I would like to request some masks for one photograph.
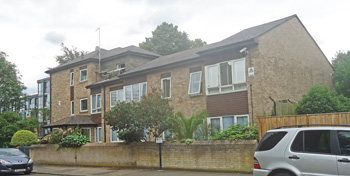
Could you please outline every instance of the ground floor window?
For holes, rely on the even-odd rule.
[[[124,142],[124,141],[119,139],[118,136],[118,131],[117,130],[113,130],[111,126],[110,132],[111,140],[110,138],[111,142]]]
[[[95,130],[95,142],[98,143],[102,142],[102,128],[101,127],[97,127]]]
[[[247,115],[226,115],[228,116],[211,117],[207,118],[207,120],[208,124],[212,131],[217,132],[219,132],[228,129],[230,126],[240,124],[248,124],[249,122],[249,116]]]
[[[91,140],[91,129],[89,128],[81,128],[81,134],[85,136],[89,139],[90,142]]]

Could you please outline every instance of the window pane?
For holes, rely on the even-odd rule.
[[[248,116],[238,116],[237,119],[237,124],[248,124]]]
[[[330,131],[324,130],[318,130],[316,131],[304,131],[304,134],[305,152],[316,153],[331,153],[330,144]]]
[[[218,132],[220,132],[220,118],[214,118],[210,119],[210,124],[211,130],[214,134]]]
[[[84,81],[87,80],[87,70],[82,70],[80,73],[80,81]]]
[[[97,108],[101,108],[101,95],[99,95],[101,94],[97,95]]]
[[[190,88],[189,92],[190,94],[193,93],[199,93],[200,91],[201,74],[201,72],[196,72],[198,73],[194,73],[190,74],[190,86],[189,90]]]
[[[71,114],[74,114],[74,101],[72,101],[71,104]]]
[[[102,128],[98,128],[98,134],[99,132],[98,139],[100,143],[102,140]]]
[[[234,64],[234,75],[233,73],[234,80],[234,84],[238,83],[242,83],[246,82],[245,67],[245,60],[241,60],[239,61],[235,61]]]
[[[348,131],[339,131],[338,134],[339,143],[342,156],[343,155],[350,155],[350,132]]]
[[[218,87],[216,88],[208,88],[208,93],[210,94],[214,93],[218,93],[219,92],[219,88]]]
[[[70,83],[71,86],[74,85],[74,72],[71,72]]]
[[[141,94],[140,95],[141,97],[147,94],[147,83],[143,83],[142,85],[141,83],[141,92],[140,90]]]
[[[234,117],[223,117],[223,130],[225,130],[229,128],[230,126],[234,125]]]
[[[124,90],[119,90],[117,91],[118,97],[118,102],[122,102],[123,100],[123,94],[124,96],[123,91]]]
[[[277,145],[283,138],[287,133],[288,132],[267,132],[263,137],[256,150],[257,151],[266,151],[271,149]]]
[[[111,103],[111,107],[115,106],[117,102],[117,92],[116,91],[112,91],[110,94],[111,98],[110,98],[111,100],[110,105]]]
[[[111,133],[112,137],[111,138],[112,142],[116,142],[119,141],[118,136],[118,131],[116,130],[110,130],[113,132]]]
[[[216,65],[214,66],[212,66],[208,67],[208,87],[217,87],[218,85],[218,66]]]
[[[135,84],[133,85],[132,86],[132,91],[133,97],[133,101],[139,101],[139,84]]]
[[[84,128],[82,129],[81,130],[81,134],[85,136],[90,140],[88,141],[91,141],[90,136],[90,129]]]
[[[162,80],[163,86],[162,84],[163,88],[162,86],[163,97],[165,98],[169,98],[170,96],[170,79],[164,79]]]
[[[220,66],[220,80],[221,86],[230,85],[232,84],[232,67],[231,62],[224,62],[226,63],[221,63]]]
[[[131,86],[126,86],[125,89],[125,96],[126,102],[130,102],[131,100]]]
[[[85,100],[81,100],[81,111],[83,111],[87,110],[87,99],[83,99]]]
[[[91,101],[92,105],[92,109],[96,109],[96,95],[92,95],[92,103]]]

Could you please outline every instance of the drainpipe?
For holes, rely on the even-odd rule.
[[[276,109],[276,103],[274,99],[270,96],[268,97],[273,101],[274,105],[274,115],[277,116]]]
[[[105,117],[106,107],[106,101],[105,90],[105,86],[103,86],[104,92],[103,90],[104,94],[104,98],[103,96],[104,101],[103,105],[104,109],[103,114],[103,118],[104,132],[104,143],[106,143],[106,126],[105,119],[104,115]],[[101,117],[102,119],[102,116]]]

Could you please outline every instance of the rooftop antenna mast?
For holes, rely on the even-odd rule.
[[[99,73],[101,73],[101,63],[100,65],[101,60],[101,56],[100,52],[101,54],[100,50],[101,52],[100,41],[100,27],[98,27],[98,29],[94,32],[98,31],[99,33],[99,52],[98,50],[99,58]]]

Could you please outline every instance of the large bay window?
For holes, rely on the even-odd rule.
[[[91,113],[93,114],[102,112],[101,111],[101,94],[93,94],[95,95],[91,95]]]
[[[240,59],[228,61],[212,65],[206,66],[206,82],[207,94],[213,94],[229,92],[237,91],[246,89],[246,82],[245,63],[245,59],[243,58],[244,59]]]
[[[145,82],[143,83],[139,83],[127,86],[124,86],[124,91],[125,101],[127,102],[136,101],[140,101],[142,97],[143,96],[147,94],[147,83]]]
[[[161,85],[162,97],[165,98],[171,98],[171,78],[169,77],[167,78],[162,78],[161,81]]]
[[[207,118],[207,121],[209,126],[213,132],[219,132],[228,129],[230,126],[240,124],[244,125],[245,124],[249,124],[249,116],[247,115],[227,115],[229,116],[211,117]]]

